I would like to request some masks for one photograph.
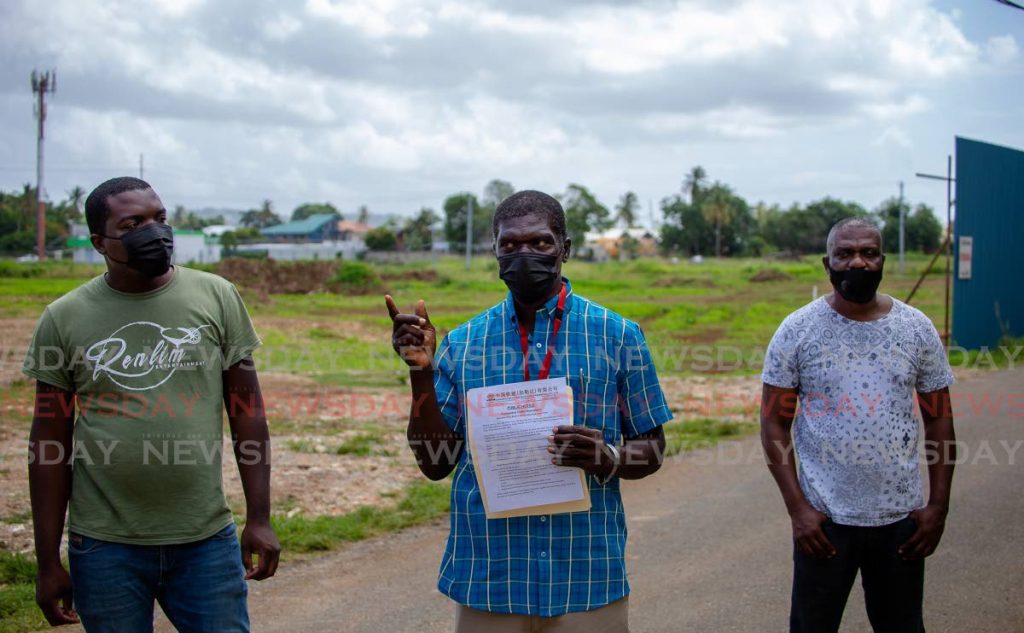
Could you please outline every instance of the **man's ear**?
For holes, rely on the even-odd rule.
[[[829,273],[830,269],[829,262],[829,258],[828,256],[824,256],[823,258],[822,256],[822,263],[826,273]]]
[[[563,247],[562,261],[563,263],[567,262],[570,256],[571,252],[571,238],[566,238],[564,242]]]
[[[101,254],[106,254],[106,250],[103,244],[103,237],[99,235],[95,234],[90,234],[90,241],[93,246],[95,250]]]

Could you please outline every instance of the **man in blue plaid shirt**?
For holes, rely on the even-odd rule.
[[[575,293],[560,269],[571,253],[564,212],[557,199],[536,191],[522,191],[504,200],[494,212],[494,247],[502,278],[511,291],[505,300],[448,333],[435,353],[436,333],[421,299],[412,314],[401,314],[390,296],[385,298],[393,323],[393,347],[409,366],[413,396],[407,436],[423,474],[436,481],[455,471],[451,495],[451,530],[439,573],[438,589],[458,603],[455,632],[484,631],[628,632],[628,586],[625,567],[626,526],[619,486],[620,479],[639,479],[654,473],[661,465],[665,440],[661,426],[671,418],[640,326]],[[469,453],[465,448],[465,400],[468,389],[547,378],[565,377],[575,393],[575,426],[557,426],[548,439],[552,463],[584,469],[592,503],[590,511],[488,520]]]

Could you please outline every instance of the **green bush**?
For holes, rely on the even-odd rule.
[[[37,263],[20,263],[13,260],[5,259],[0,261],[0,278],[32,278],[41,276],[43,272],[43,267]]]
[[[344,261],[328,284],[337,291],[352,294],[366,294],[378,290],[381,286],[381,279],[377,272],[369,265],[363,262],[355,261]]]

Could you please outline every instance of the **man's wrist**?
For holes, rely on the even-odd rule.
[[[269,508],[265,509],[256,509],[246,514],[246,525],[262,525],[270,523],[270,513]]]
[[[409,371],[410,381],[413,386],[420,387],[428,387],[433,388],[433,372],[431,367],[410,366]]]
[[[617,473],[621,465],[621,453],[618,448],[612,444],[604,443],[602,446],[602,450],[611,462],[611,468],[608,473],[601,477],[601,483],[608,484]]]
[[[806,499],[803,498],[786,503],[788,513],[790,517],[794,517],[798,514],[810,510],[816,510]]]
[[[36,559],[38,571],[41,574],[45,574],[64,568],[59,555],[55,554],[41,553],[37,551]]]

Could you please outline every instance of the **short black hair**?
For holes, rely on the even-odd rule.
[[[842,219],[836,222],[831,228],[828,234],[826,242],[826,254],[830,256],[834,244],[835,236],[839,230],[848,227],[860,227],[869,229],[877,233],[879,242],[879,249],[883,250],[882,234],[877,224],[871,218],[864,216],[850,216]]]
[[[496,209],[493,218],[493,234],[495,239],[497,238],[499,226],[504,220],[534,214],[546,216],[550,227],[562,243],[567,236],[565,213],[563,208],[557,199],[545,193],[534,190],[524,190],[512,194],[500,203]]]
[[[105,223],[109,215],[110,210],[107,202],[107,198],[129,191],[152,189],[151,185],[142,179],[131,177],[117,177],[106,181],[97,186],[88,196],[85,203],[85,214],[90,233],[102,235],[105,230]]]

